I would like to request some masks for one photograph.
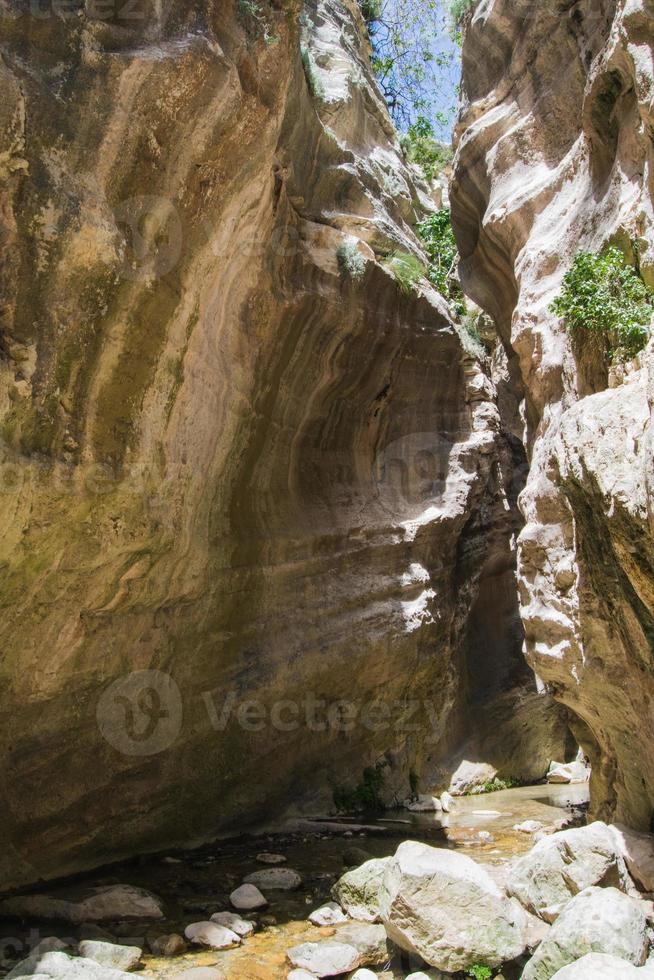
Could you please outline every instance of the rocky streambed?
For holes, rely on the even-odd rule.
[[[3,977],[77,977],[81,980],[121,980],[127,971],[162,980],[304,980],[317,975],[356,975],[356,970],[366,970],[356,980],[399,980],[428,968],[439,959],[450,975],[466,976],[467,968],[501,967],[504,980],[521,977],[532,952],[553,926],[552,895],[572,900],[574,892],[595,885],[617,886],[636,896],[636,887],[607,837],[583,827],[572,833],[592,836],[567,843],[562,864],[554,856],[562,828],[583,824],[588,786],[553,785],[520,788],[457,799],[450,813],[390,812],[368,824],[301,821],[280,830],[237,838],[116,866],[55,888],[6,899],[2,907]],[[499,907],[509,938],[500,939],[500,957],[509,952],[512,962],[470,960],[467,950],[484,919],[494,923]],[[234,908],[246,879],[266,897],[261,908]],[[380,923],[379,888],[389,866],[404,854],[392,883],[389,877],[384,924]],[[541,837],[553,851],[518,876],[515,862],[526,861]],[[425,908],[440,910],[444,918],[421,921],[421,894],[430,896]],[[530,892],[530,881],[543,879],[547,879],[546,900]],[[619,893],[617,900],[634,901],[648,918],[650,905]],[[522,890],[518,898],[504,895],[519,881]],[[537,980],[555,975],[542,970],[525,975]],[[113,946],[135,948],[131,955],[112,951]],[[41,943],[40,949],[25,965],[25,957]],[[439,945],[437,931],[450,937]],[[576,938],[575,956],[584,950]],[[455,862],[442,869],[441,860]]]

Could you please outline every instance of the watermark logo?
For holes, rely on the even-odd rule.
[[[133,672],[113,682],[103,693],[98,703],[97,718],[100,731],[107,742],[120,752],[129,756],[150,756],[164,751],[170,747],[181,731],[183,716],[183,706],[179,688],[171,676],[163,672],[155,670],[142,670]]]

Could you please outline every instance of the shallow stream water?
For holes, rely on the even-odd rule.
[[[588,802],[587,785],[525,787],[458,799],[451,814],[413,814],[405,810],[391,811],[379,819],[366,822],[365,829],[353,822],[347,833],[332,831],[329,823],[304,825],[304,829],[220,841],[192,851],[170,851],[164,856],[118,865],[74,883],[90,885],[124,883],[145,887],[163,899],[167,910],[166,920],[148,925],[125,922],[102,923],[102,928],[118,942],[147,947],[147,936],[176,932],[182,934],[189,923],[207,919],[214,912],[230,908],[228,896],[247,874],[265,866],[256,862],[257,853],[268,850],[286,856],[285,866],[299,871],[304,883],[296,892],[268,892],[269,908],[253,918],[260,928],[238,948],[225,952],[195,951],[170,959],[145,956],[145,969],[134,976],[172,980],[192,980],[195,968],[217,966],[227,980],[283,980],[287,977],[286,950],[302,942],[327,938],[335,932],[331,927],[319,928],[306,921],[309,913],[329,899],[330,886],[345,871],[347,852],[356,847],[367,853],[356,860],[357,865],[367,858],[392,855],[403,839],[421,840],[433,846],[458,849],[489,867],[495,877],[507,874],[503,867],[533,845],[533,835],[513,830],[514,825],[533,819],[549,826],[571,815],[571,810]],[[30,923],[31,939],[26,926],[2,921],[0,931],[3,937],[16,937],[29,948],[37,937],[56,935],[68,939],[79,939],[80,931],[57,923]],[[419,968],[409,963],[404,970],[379,974],[389,980]]]

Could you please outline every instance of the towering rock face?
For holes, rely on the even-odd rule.
[[[427,290],[403,293],[383,259],[395,250],[422,255],[413,228],[423,192],[403,163],[388,116],[369,73],[364,27],[355,0],[315,0],[304,5],[213,1],[160,4],[144,0],[124,8],[78,2],[41,12],[26,2],[4,2],[1,30],[3,291],[2,330],[1,659],[5,886],[23,884],[267,818],[290,805],[331,805],[331,790],[356,787],[364,767],[383,759],[385,792],[407,795],[410,771],[431,773],[451,754],[469,699],[461,677],[464,662],[492,660],[503,680],[492,696],[512,691],[528,702],[514,631],[508,644],[484,636],[493,583],[514,626],[517,606],[506,605],[506,580],[513,577],[516,481],[509,436],[502,432],[493,387],[457,331],[441,298]],[[554,724],[537,760],[524,753],[522,774],[533,775],[560,749],[561,727]],[[534,722],[523,711],[515,735],[527,748]]]
[[[530,454],[530,475],[520,502],[527,522],[520,539],[519,569],[521,605],[529,663],[571,713],[573,729],[593,761],[592,797],[595,813],[648,829],[654,806],[654,587],[652,422],[652,352],[644,354],[626,377],[608,379],[605,370],[574,350],[564,326],[548,309],[575,254],[582,249],[597,251],[608,242],[638,251],[643,278],[654,286],[653,155],[654,113],[654,4],[649,0],[541,0],[482,0],[471,18],[464,46],[464,99],[453,190],[453,217],[462,255],[461,272],[468,292],[494,317],[508,355],[513,390],[522,401],[521,420],[515,426]]]

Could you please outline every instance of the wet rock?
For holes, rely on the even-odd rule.
[[[454,797],[465,795],[482,786],[486,783],[494,779],[497,774],[497,770],[489,764],[483,763],[475,763],[463,760],[451,778],[449,793]]]
[[[347,848],[343,853],[343,863],[349,867],[359,866],[367,861],[372,859],[373,856],[368,852],[362,848],[355,846]]]
[[[318,977],[330,977],[348,973],[356,969],[360,964],[359,953],[353,946],[334,942],[325,942],[321,943],[304,943],[287,951],[287,958],[292,966],[305,970]]]
[[[269,927],[277,925],[278,919],[273,915],[269,914],[260,916],[259,921],[261,925],[265,927]]]
[[[383,925],[358,923],[354,922],[339,926],[334,934],[333,941],[354,947],[359,953],[361,966],[384,966],[389,960],[391,956],[387,934]]]
[[[415,842],[403,842],[386,868],[380,893],[381,917],[390,939],[403,949],[420,957],[428,964],[449,972],[464,970],[481,962],[493,967],[520,956],[526,947],[526,918],[518,903],[507,898],[486,871],[465,855]]]
[[[627,893],[634,890],[625,862],[617,847],[616,842],[608,826],[600,821],[587,826],[560,832],[538,841],[529,853],[513,864],[507,880],[507,890],[521,902],[524,907],[551,923],[574,895],[592,885],[611,885]]]
[[[31,951],[29,956],[17,964],[7,975],[8,980],[37,973],[39,964],[45,954],[49,952],[62,951],[69,949],[68,945],[57,937],[44,937]]]
[[[533,834],[543,830],[544,826],[540,821],[534,820],[528,820],[513,826],[513,830],[519,832]]]
[[[590,778],[590,769],[581,760],[566,764],[553,762],[551,765],[546,778],[549,783],[560,784],[576,784],[588,782]]]
[[[37,976],[43,975],[60,980],[133,980],[133,976],[126,972],[103,966],[89,959],[70,956],[63,952],[47,952],[39,958],[37,968]],[[22,974],[15,974],[16,978]],[[27,974],[33,978],[33,974]]]
[[[405,802],[405,808],[412,812],[440,812],[442,808],[440,799],[429,795],[420,795],[417,800],[409,801]]]
[[[332,889],[332,896],[348,914],[351,918],[366,921],[374,922],[379,921],[379,893],[385,870],[390,858],[381,858],[368,861],[358,868],[346,872],[335,884]]]
[[[79,945],[79,955],[102,965],[129,972],[139,967],[142,957],[142,949],[136,946],[119,945],[97,940],[84,940]]]
[[[317,909],[309,915],[309,919],[315,926],[328,926],[347,922],[347,917],[336,902],[330,902]]]
[[[256,860],[260,863],[268,865],[276,865],[285,863],[288,859],[283,855],[270,852],[261,852],[256,855]]]
[[[244,880],[244,884],[250,884],[263,889],[267,892],[275,890],[286,891],[290,891],[299,888],[302,883],[302,878],[297,872],[289,868],[272,868],[254,872],[248,875]]]
[[[163,908],[160,899],[144,889],[128,885],[114,885],[108,886],[54,891],[50,893],[15,896],[0,902],[0,915],[62,920],[73,924],[80,924],[86,922],[130,918],[163,918]]]
[[[217,950],[228,949],[241,943],[241,937],[230,929],[210,921],[189,924],[185,930],[185,937],[193,943]]]
[[[625,960],[612,955],[597,953],[590,953],[558,971],[553,976],[552,980],[651,980],[654,976],[654,968],[648,967],[637,968]]]
[[[174,957],[182,954],[187,950],[187,945],[184,939],[181,935],[173,933],[174,934],[161,935],[154,938],[149,941],[150,949],[154,956],[169,957]]]
[[[254,927],[253,923],[230,911],[222,911],[213,914],[210,918],[211,921],[230,930],[243,938],[253,933]]]
[[[440,796],[441,810],[446,813],[450,813],[455,803],[454,797],[447,791],[444,791]]]
[[[252,884],[243,884],[237,888],[230,894],[229,899],[234,908],[240,911],[253,911],[265,907],[268,903],[266,899],[257,887]]]
[[[649,946],[647,923],[644,904],[611,887],[603,888],[589,887],[570,900],[525,968],[521,980],[548,980],[564,967],[587,953],[596,952],[607,953],[625,960],[634,966],[641,966],[645,963]]]

